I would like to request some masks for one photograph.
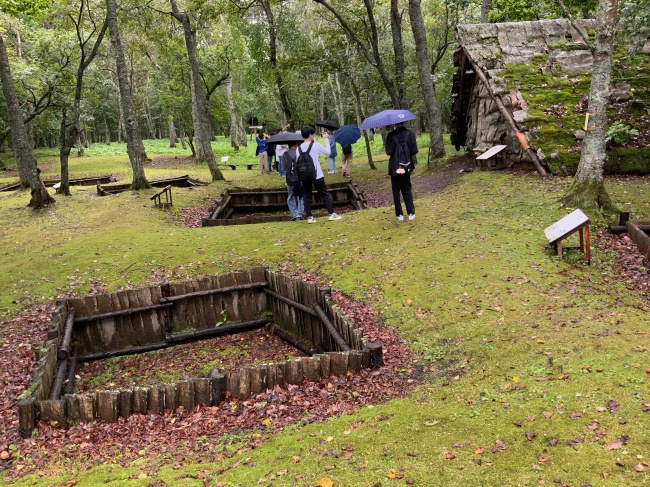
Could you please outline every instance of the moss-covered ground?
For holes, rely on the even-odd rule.
[[[126,285],[143,286],[161,271],[174,280],[260,265],[300,267],[320,274],[336,288],[367,304],[407,341],[428,374],[412,396],[318,423],[256,436],[257,448],[239,450],[245,437],[236,432],[220,439],[192,438],[184,454],[149,458],[145,449],[127,469],[108,461],[67,462],[62,451],[50,451],[51,461],[38,475],[0,481],[33,486],[59,485],[290,486],[332,485],[341,486],[413,485],[569,485],[620,486],[648,484],[650,373],[648,302],[619,283],[614,257],[593,248],[591,266],[584,264],[578,251],[568,251],[562,260],[549,249],[542,230],[572,210],[557,205],[571,180],[494,172],[465,173],[441,193],[416,195],[417,218],[412,222],[397,222],[390,207],[346,213],[341,221],[293,222],[188,229],[179,225],[182,208],[203,206],[229,185],[253,187],[281,185],[281,178],[239,169],[225,172],[227,181],[191,189],[174,189],[174,208],[166,213],[152,207],[147,191],[97,198],[94,188],[72,187],[72,197],[59,197],[56,205],[36,214],[26,207],[29,197],[25,192],[0,193],[1,311],[8,316],[68,293],[83,295],[90,286],[103,285],[109,292]],[[616,204],[638,220],[650,220],[649,179],[630,178],[607,181],[607,188]],[[123,173],[128,180],[126,157],[105,155],[71,160],[71,174]],[[147,167],[147,177],[187,174],[208,181],[207,166],[193,165]],[[355,149],[355,177],[385,179],[386,160],[379,159],[377,172],[361,165],[361,147]],[[223,462],[200,463],[203,448],[224,452]],[[29,462],[14,446],[9,453],[14,463]],[[56,163],[42,159],[47,173],[56,174]],[[232,155],[231,160],[254,161],[254,155]]]

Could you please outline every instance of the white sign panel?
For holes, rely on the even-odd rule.
[[[545,235],[549,242],[549,243],[553,243],[581,228],[590,222],[589,219],[579,208],[544,230]]]
[[[478,160],[486,160],[493,156],[497,154],[507,147],[506,145],[496,145],[491,148],[476,158]]]

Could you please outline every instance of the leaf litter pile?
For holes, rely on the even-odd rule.
[[[223,459],[229,452],[215,445],[223,435],[230,434],[246,439],[244,448],[254,448],[263,442],[264,436],[281,430],[290,424],[306,424],[353,412],[357,408],[406,396],[422,377],[405,345],[394,330],[385,327],[367,306],[353,301],[337,290],[332,290],[332,299],[363,332],[368,341],[381,341],[385,366],[377,370],[364,369],[358,374],[331,377],[297,386],[277,387],[244,400],[229,398],[214,407],[199,406],[189,411],[181,407],[162,416],[137,414],[114,423],[82,423],[65,430],[40,422],[32,438],[22,439],[18,431],[17,398],[30,382],[35,363],[34,349],[45,337],[54,306],[41,306],[30,312],[0,323],[0,364],[2,368],[2,390],[0,423],[4,434],[0,438],[0,471],[13,478],[36,472],[50,475],[57,462],[57,457],[78,458],[96,463],[114,461],[127,465],[144,455],[152,459],[159,458],[161,463],[178,462],[204,463]],[[204,365],[211,359],[193,360],[193,352],[202,355],[213,339],[171,348],[171,355],[143,354],[136,356],[140,363],[119,362],[123,370],[112,365],[111,370],[115,388],[133,381],[134,370],[147,370],[178,375],[178,371],[193,361]],[[273,337],[273,347],[250,347],[250,339],[268,343],[264,329],[245,336],[249,345],[245,353],[220,354],[233,356],[224,362],[225,367],[242,365],[275,357],[298,356],[299,352]],[[241,334],[226,338],[223,350],[241,350]],[[320,280],[313,276],[300,274],[303,279],[315,282]],[[89,387],[89,378],[83,377],[80,388]]]

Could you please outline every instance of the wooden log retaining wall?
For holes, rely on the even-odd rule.
[[[634,222],[627,221],[627,230],[630,237],[636,244],[638,248],[640,253],[647,259],[645,260],[650,260],[650,236],[645,233],[640,227],[650,225],[650,222]]]
[[[361,368],[382,366],[381,344],[367,344],[362,332],[331,302],[330,290],[260,267],[251,270],[201,278],[193,281],[58,301],[48,333],[48,339],[37,353],[37,363],[30,386],[19,398],[20,433],[29,437],[38,419],[55,423],[63,427],[82,421],[116,421],[118,417],[149,413],[159,414],[182,406],[188,409],[198,405],[217,405],[229,391],[233,397],[243,399],[272,387],[314,381],[327,376],[358,372]],[[235,371],[214,371],[206,378],[186,378],[173,383],[116,391],[100,391],[82,394],[63,394],[50,390],[61,363],[57,358],[68,315],[73,309],[75,322],[73,341],[78,351],[79,360],[97,355],[174,345],[173,338],[211,329],[219,322],[235,323],[262,322],[261,317],[272,315],[272,321],[287,335],[311,348],[311,355],[281,362],[251,366]],[[340,344],[324,325],[314,308],[318,304],[350,351],[342,351]]]

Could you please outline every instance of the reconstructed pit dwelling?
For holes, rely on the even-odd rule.
[[[283,221],[289,221],[292,216],[288,213],[287,200],[288,194],[286,189],[270,189],[258,188],[254,189],[234,188],[225,191],[221,196],[218,203],[211,209],[209,217],[202,220],[202,226],[210,226],[248,224]],[[358,210],[367,208],[366,201],[352,182],[328,184],[328,191],[331,197],[333,206],[337,208],[348,206]],[[319,209],[325,207],[317,192],[312,191],[312,209]]]
[[[380,342],[368,343],[361,331],[332,303],[329,289],[259,267],[251,270],[204,277],[197,280],[57,301],[47,339],[37,353],[37,363],[31,384],[18,399],[20,433],[28,438],[39,420],[57,423],[61,427],[99,419],[110,422],[136,414],[160,414],[181,406],[189,410],[197,405],[217,405],[227,394],[242,400],[275,387],[318,380],[324,377],[358,372],[363,368],[383,366],[382,349]],[[269,363],[225,371],[215,369],[207,377],[185,378],[171,383],[117,390],[104,390],[83,394],[74,394],[75,368],[79,362],[104,359],[112,356],[140,353],[170,347],[187,341],[246,331],[265,326],[306,355],[278,363]]]

